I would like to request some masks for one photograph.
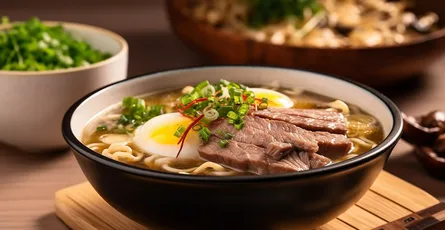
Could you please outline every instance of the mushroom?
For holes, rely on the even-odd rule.
[[[428,172],[433,176],[439,179],[444,180],[445,180],[445,158],[441,157],[439,157],[435,151],[431,148],[429,147],[424,146],[420,147],[416,147],[415,152],[417,158],[419,162],[421,162],[427,172]]]
[[[445,179],[445,112],[441,111],[433,111],[421,117],[406,116],[403,112],[402,115],[404,122],[402,139],[415,146],[415,152],[418,160],[430,174],[440,179]]]
[[[439,18],[437,14],[433,13],[429,13],[424,16],[420,18],[416,21],[412,23],[412,27],[417,31],[421,33],[426,33],[430,32],[432,28],[439,20]]]
[[[402,113],[402,117],[404,122],[402,138],[409,143],[415,145],[431,145],[435,140],[438,137],[440,129],[436,127],[426,127],[422,125],[420,119],[410,116],[405,115],[407,114]]]
[[[422,126],[432,128],[439,128],[441,131],[441,133],[445,131],[445,112],[441,111],[433,111],[425,115],[420,118]]]

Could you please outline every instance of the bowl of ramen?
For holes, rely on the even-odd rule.
[[[430,0],[420,1],[359,0],[341,1],[332,0],[284,1],[252,0],[174,0],[166,2],[171,27],[175,34],[188,46],[207,57],[212,61],[219,64],[246,64],[276,66],[303,69],[346,77],[373,86],[387,85],[423,73],[442,55],[445,48],[445,28],[443,28],[445,16],[445,2]]]
[[[297,70],[267,67],[222,66],[181,69],[145,75],[107,86],[86,96],[71,107],[64,117],[62,132],[84,173],[96,191],[114,208],[138,222],[155,229],[309,229],[326,223],[348,209],[364,195],[379,174],[392,150],[401,136],[402,120],[397,108],[388,98],[366,86],[320,74]]]

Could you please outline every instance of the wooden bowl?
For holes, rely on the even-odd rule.
[[[325,48],[297,47],[285,45],[275,45],[268,43],[255,41],[241,36],[216,29],[209,25],[195,20],[183,12],[189,0],[168,0],[166,4],[171,27],[176,35],[190,48],[207,57],[212,62],[218,64],[242,64],[276,66],[303,69],[334,75],[346,77],[373,86],[379,86],[391,84],[407,78],[421,74],[442,55],[445,48],[445,28],[418,38],[410,42],[398,45],[370,48]],[[434,12],[439,15],[441,24],[445,25],[445,1],[429,0],[418,0],[416,7],[416,13]]]

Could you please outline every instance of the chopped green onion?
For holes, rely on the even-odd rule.
[[[154,117],[158,116],[163,114],[163,105],[153,105],[147,108],[144,100],[139,98],[127,97],[122,100],[122,113],[117,123],[121,125],[132,125],[134,128],[140,125]],[[114,130],[113,133],[121,133],[124,131],[118,131]],[[125,130],[125,132],[129,132],[128,127],[127,129],[123,128],[119,128]]]
[[[263,102],[258,105],[258,109],[263,110],[263,109],[267,109],[268,107],[268,103],[265,103]]]
[[[206,127],[203,127],[202,129],[198,131],[199,136],[204,143],[208,142],[209,138],[211,134],[210,130]]]
[[[218,143],[221,148],[223,148],[228,147],[226,146],[230,143],[226,140],[219,140]]]
[[[180,102],[184,105],[188,105],[191,101],[192,102],[191,96],[187,94],[183,96],[182,96],[180,100],[182,101]]]
[[[226,117],[228,113],[229,112],[233,110],[233,107],[231,106],[222,106],[217,110],[220,116],[222,117]]]
[[[243,123],[241,124],[234,124],[234,126],[237,130],[241,130],[243,128],[244,124]]]
[[[226,80],[222,79],[220,80],[220,84],[222,84],[224,86],[228,86],[230,82]]]
[[[11,24],[8,28],[0,30],[0,70],[15,71],[44,71],[62,69],[66,69],[83,66],[87,63],[96,63],[107,59],[113,55],[93,48],[90,44],[78,38],[74,38],[70,32],[66,30],[62,24],[54,25],[50,25],[46,24],[37,18],[31,18],[24,22],[10,22],[8,17],[3,16],[0,21],[1,25]]]
[[[125,124],[129,124],[130,120],[129,116],[128,118],[127,116],[129,115],[122,114],[119,119],[119,123],[122,124],[127,125]]]
[[[201,82],[195,87],[194,88],[193,92],[197,93],[201,93],[202,89],[204,89],[206,87],[210,85],[209,81],[205,80],[206,81]]]
[[[228,119],[228,123],[230,124],[234,124],[236,122],[232,119]]]
[[[107,130],[107,126],[105,125],[100,125],[102,126],[98,126],[96,129],[96,131],[103,131]]]
[[[249,110],[249,107],[251,107],[247,104],[242,104],[238,110],[238,114],[242,117],[246,115]]]
[[[214,95],[216,91],[215,92],[215,87],[212,86],[212,85],[208,85],[205,87],[200,91],[202,96],[203,97],[207,98],[212,96]]]
[[[268,103],[268,98],[263,97],[261,100],[262,103]]]
[[[235,135],[229,132],[226,132],[225,134],[224,132],[223,139],[228,140],[233,138],[234,136]]]
[[[213,121],[217,119],[219,116],[219,114],[217,110],[213,109],[210,109],[204,112],[204,118],[209,121]]]
[[[231,111],[230,110],[227,114],[227,117],[232,120],[237,120],[239,117],[235,112]]]
[[[182,125],[180,125],[177,129],[175,133],[174,132],[174,136],[180,138],[185,131],[186,131],[186,127],[185,127]]]

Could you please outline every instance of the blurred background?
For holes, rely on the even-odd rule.
[[[105,28],[122,35],[127,41],[129,45],[129,68],[128,73],[130,77],[145,73],[174,68],[207,64],[208,60],[190,50],[171,32],[164,8],[165,0],[77,0],[73,1],[61,0],[41,0],[37,1],[17,0],[0,2],[0,16],[8,16],[12,21],[23,20],[36,16],[43,20],[69,21],[93,25]],[[53,215],[53,191],[86,180],[74,160],[72,155],[68,152],[58,155],[17,154],[16,150],[0,143],[0,200],[0,224],[5,219],[7,224],[18,224],[14,227],[42,229],[55,229],[64,228],[63,224]],[[416,115],[423,114],[435,109],[444,109],[444,96],[445,80],[444,76],[445,56],[423,75],[392,85],[378,88],[382,92],[390,97],[402,110],[408,114]],[[442,200],[445,199],[444,182],[430,177],[416,160],[412,152],[412,147],[402,141],[396,148],[387,165],[386,170],[419,187]],[[26,217],[18,216],[23,209],[27,209]],[[6,191],[2,186],[15,186]],[[24,199],[31,200],[24,203],[19,201]],[[43,172],[39,174],[32,173],[39,170]],[[12,229],[14,225],[4,225]],[[30,191],[36,191],[32,195]]]
[[[2,1],[0,9],[0,15],[8,16],[13,21],[28,19],[33,16],[37,16],[42,20],[51,20],[75,22],[93,25],[111,30],[123,36],[130,45],[129,76],[132,76],[153,71],[199,64],[205,62],[196,55],[195,55],[181,43],[178,39],[173,36],[169,29],[165,11],[163,10],[164,4],[163,0],[87,0],[65,1],[67,0],[43,0],[37,1],[20,0],[16,1]]]

